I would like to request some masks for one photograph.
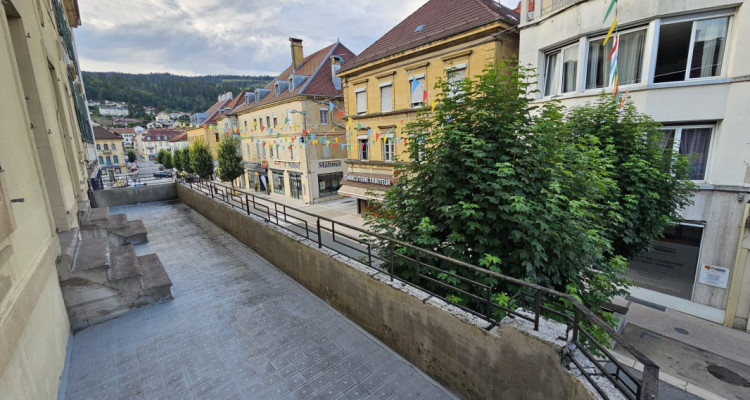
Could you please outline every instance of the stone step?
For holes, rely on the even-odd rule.
[[[115,230],[126,229],[128,220],[126,214],[114,214],[109,216],[107,227],[110,230]]]
[[[106,238],[92,238],[90,239],[84,239],[80,240],[74,262],[72,272],[79,273],[98,268],[108,268],[110,255],[109,242]]]
[[[61,254],[56,258],[56,263],[59,279],[63,280],[69,277],[78,248],[79,242],[79,228],[75,227],[72,229],[58,233],[58,237],[61,248]]]
[[[110,216],[107,229],[111,245],[116,246],[121,246],[131,244],[135,245],[140,244],[147,243],[147,232],[145,226],[141,220],[128,221],[124,214],[116,214]]]
[[[141,276],[141,287],[145,290],[161,287],[171,287],[172,283],[165,269],[156,254],[146,254],[148,255],[139,256],[138,259]]]
[[[102,228],[106,228],[108,223],[109,215],[109,207],[101,207],[99,208],[92,208],[90,212],[86,221],[86,225],[94,225]]]
[[[132,245],[111,248],[110,253],[110,266],[108,270],[108,277],[110,281],[125,279],[139,275],[139,264],[135,249]]]
[[[91,209],[90,202],[88,201],[80,201],[82,202],[78,202],[78,214],[79,224],[87,220],[88,220],[89,213]]]

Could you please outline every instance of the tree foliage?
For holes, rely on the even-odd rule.
[[[178,148],[173,151],[172,162],[174,166],[174,167],[177,171],[182,172],[184,171],[182,163],[182,150]]]
[[[528,95],[532,72],[523,66],[495,66],[477,79],[457,83],[439,82],[438,108],[433,112],[423,110],[416,121],[404,127],[409,140],[410,163],[398,162],[398,182],[386,193],[383,207],[366,216],[367,224],[377,232],[485,268],[575,295],[596,312],[602,302],[626,291],[626,257],[641,253],[660,232],[657,228],[635,226],[648,221],[663,225],[676,218],[675,208],[688,202],[692,185],[684,177],[685,161],[675,154],[671,163],[662,156],[657,125],[628,105],[622,113],[606,104],[612,99],[602,100],[595,106],[572,110],[567,120],[564,109],[555,101],[536,107]],[[502,297],[503,286],[494,279],[433,260],[438,269],[421,273],[469,292],[476,290],[453,275],[463,276],[492,287]],[[474,301],[470,296],[421,279],[429,288],[465,306]],[[397,273],[405,279],[419,280],[412,264],[398,266]],[[620,188],[635,183],[639,188]],[[591,122],[607,121],[605,127]],[[408,248],[395,251],[409,254]],[[579,124],[588,119],[586,127]]]
[[[137,155],[134,150],[128,150],[127,156],[128,158],[128,162],[132,163],[136,161],[137,159]]]
[[[190,150],[191,146],[185,148],[181,150],[180,158],[182,169],[185,173],[191,174],[195,172],[192,167],[192,164]]]
[[[189,158],[192,171],[197,174],[200,178],[209,179],[212,177],[214,170],[213,159],[208,146],[204,140],[197,140],[190,145]]]
[[[158,163],[163,164],[163,160],[166,154],[168,153],[167,150],[162,148],[162,149],[159,150],[155,158],[155,161]]]
[[[240,144],[240,139],[229,136],[225,136],[225,138],[220,141],[217,153],[218,171],[218,176],[221,181],[228,182],[233,186],[236,179],[244,174],[244,167],[242,157],[238,152]]]
[[[165,169],[172,169],[174,165],[173,164],[172,153],[168,151],[167,150],[163,156],[162,155],[162,160],[161,162]]]

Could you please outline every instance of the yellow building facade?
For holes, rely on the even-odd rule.
[[[247,94],[244,103],[235,108],[230,115],[237,115],[236,128],[223,133],[240,135],[242,139],[241,146],[246,172],[245,176],[247,189],[262,191],[311,204],[340,197],[338,191],[345,172],[346,151],[345,147],[346,121],[344,115],[341,82],[334,73],[340,66],[354,58],[354,54],[338,42],[303,58],[302,40],[290,38],[292,65],[264,88]]]
[[[214,160],[217,158],[218,144],[220,140],[220,133],[216,125],[207,125],[205,126],[195,127],[187,129],[188,141],[188,146],[196,141],[201,140],[208,144],[212,156]]]
[[[87,200],[87,181],[96,168],[94,141],[83,96],[83,90],[70,29],[80,25],[77,2],[73,0],[47,1],[3,1],[0,11],[0,85],[4,90],[0,100],[0,107],[3,111],[0,152],[0,399],[56,399],[63,368],[70,329],[54,262],[61,251],[57,232],[67,231],[77,226],[78,202]]]
[[[346,148],[348,169],[340,194],[358,198],[358,211],[362,213],[370,201],[381,201],[383,192],[394,183],[394,161],[409,161],[408,138],[403,135],[404,125],[415,120],[418,112],[426,107],[431,109],[438,92],[434,87],[439,78],[447,81],[449,71],[452,79],[470,78],[480,74],[488,67],[496,63],[518,57],[518,35],[509,29],[518,21],[508,16],[509,9],[493,9],[482,0],[470,0],[463,4],[455,4],[454,7],[474,7],[478,15],[485,15],[473,21],[455,21],[461,28],[458,33],[440,36],[439,28],[433,21],[436,15],[465,15],[453,10],[437,10],[438,2],[430,1],[382,37],[342,69],[338,75],[342,78],[346,112],[351,120]],[[420,42],[419,34],[426,38]]]
[[[96,141],[96,148],[98,161],[103,175],[107,175],[112,176],[127,173],[126,162],[127,156],[123,145],[122,138],[117,134],[102,127],[98,126],[94,128],[94,134]]]

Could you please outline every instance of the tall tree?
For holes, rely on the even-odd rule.
[[[130,149],[132,150],[128,150],[127,156],[128,158],[128,162],[132,163],[136,161],[137,160],[137,156],[134,150]]]
[[[434,112],[424,109],[415,123],[406,126],[411,161],[396,166],[401,172],[395,186],[387,192],[382,208],[366,216],[367,222],[375,231],[466,262],[578,296],[590,309],[599,310],[600,304],[615,295],[623,294],[628,284],[625,254],[637,254],[643,247],[626,252],[615,247],[620,243],[628,245],[629,239],[622,239],[623,210],[627,208],[629,217],[638,217],[635,213],[651,213],[640,208],[648,203],[620,190],[622,176],[617,168],[628,162],[617,152],[630,146],[647,146],[632,157],[648,157],[653,170],[645,173],[633,167],[626,173],[639,176],[630,178],[651,188],[661,185],[671,187],[658,192],[665,197],[648,200],[659,202],[659,218],[666,222],[677,217],[673,212],[661,212],[684,204],[690,184],[679,174],[669,180],[670,172],[684,167],[684,160],[675,155],[674,163],[665,162],[658,143],[658,131],[649,130],[655,139],[644,140],[644,134],[618,138],[623,141],[615,147],[607,138],[621,131],[619,127],[606,134],[597,132],[595,123],[582,130],[575,115],[590,115],[580,110],[566,122],[564,111],[555,101],[534,107],[528,95],[531,71],[521,66],[496,66],[478,78],[457,83],[439,82],[438,106]],[[499,282],[433,259],[444,272],[427,272],[434,280],[450,283],[469,293],[477,289],[448,273],[480,281],[498,291],[505,290]],[[482,304],[464,293],[422,280],[429,288],[457,302],[482,308]],[[646,118],[629,107],[626,112],[601,107],[600,112],[613,112],[624,127],[635,130]],[[406,279],[418,280],[412,264],[402,266],[397,272]],[[638,230],[638,237],[646,242],[661,233],[647,228]],[[647,222],[651,217],[633,219]]]
[[[174,167],[178,172],[182,172],[184,171],[182,163],[182,153],[181,149],[178,148],[173,151],[172,162],[174,166]]]
[[[189,157],[192,169],[200,178],[209,179],[212,177],[214,170],[213,159],[208,146],[204,140],[197,140],[191,144],[189,152],[190,153]]]
[[[239,151],[240,145],[240,140],[231,136],[225,136],[224,139],[220,141],[217,153],[218,171],[218,176],[221,181],[230,182],[233,189],[234,183],[236,179],[244,174],[244,165]]]

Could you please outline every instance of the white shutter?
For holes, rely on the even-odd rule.
[[[381,112],[389,112],[393,110],[392,101],[392,85],[387,85],[389,86],[384,86],[380,88],[381,92]]]
[[[413,105],[422,103],[423,101],[424,90],[426,90],[424,77],[420,78],[416,78],[417,83],[417,87],[411,92],[411,104]],[[413,88],[413,82],[411,87]]]
[[[356,92],[357,114],[362,114],[366,113],[367,110],[366,105],[366,92],[364,91]]]

